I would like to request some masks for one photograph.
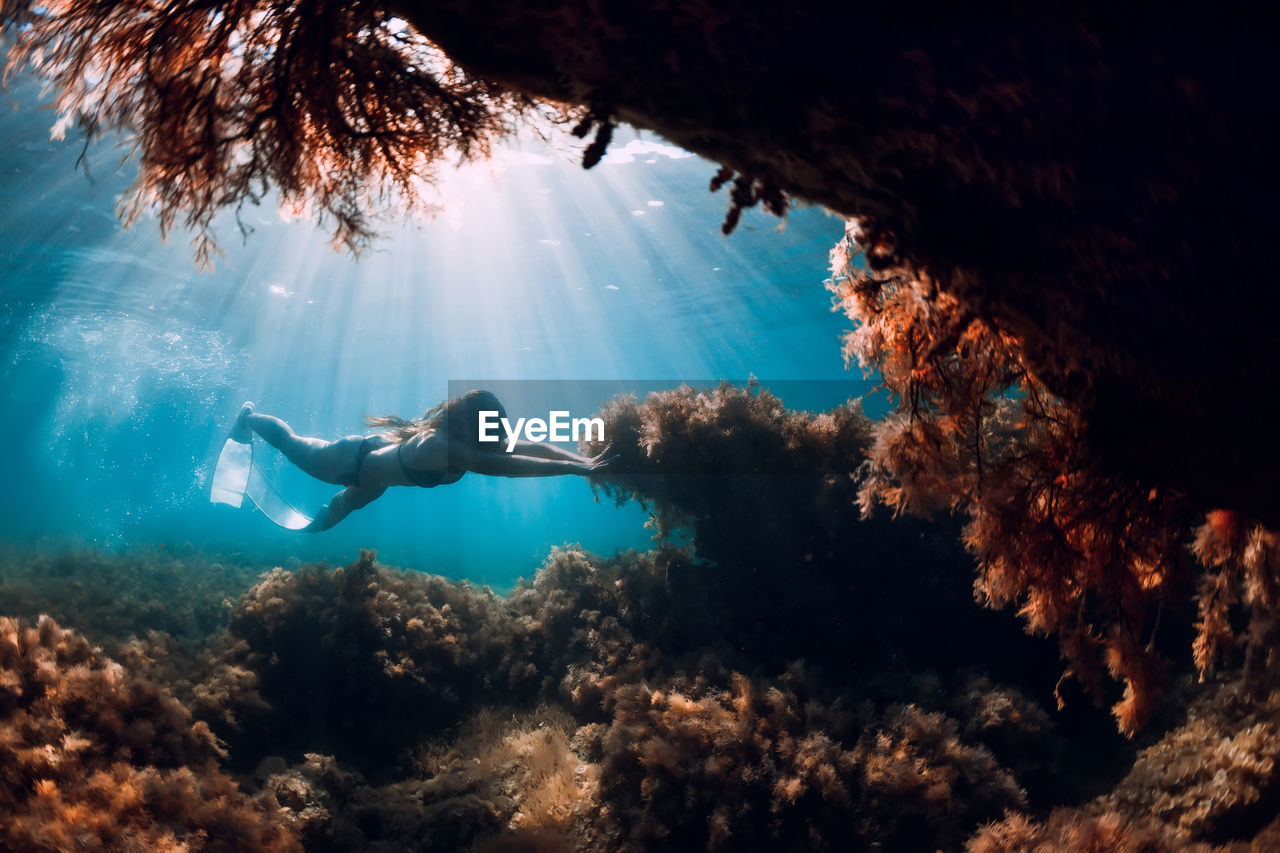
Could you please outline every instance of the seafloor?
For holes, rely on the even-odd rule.
[[[980,608],[973,596],[974,567],[951,522],[858,517],[853,472],[868,449],[869,420],[854,406],[817,416],[786,411],[767,393],[724,388],[712,394],[681,390],[610,408],[621,458],[601,497],[647,502],[661,537],[652,551],[604,557],[566,546],[551,553],[535,576],[506,595],[434,576],[430,566],[389,567],[364,551],[344,567],[277,568],[237,557],[159,548],[145,552],[40,554],[11,549],[0,558],[0,750],[0,848],[7,850],[809,850],[1132,851],[1280,849],[1279,701],[1271,662],[1236,659],[1208,680],[1198,680],[1189,659],[1190,613],[1165,613],[1170,667],[1153,720],[1132,740],[1121,735],[1106,708],[1117,696],[1090,697],[1063,675],[1056,643],[1026,634],[1013,614]]]

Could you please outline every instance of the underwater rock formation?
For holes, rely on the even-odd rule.
[[[1157,822],[1144,817],[1128,818],[1109,813],[1091,815],[1072,810],[1059,810],[1053,812],[1044,823],[1037,823],[1017,815],[1008,817],[1004,821],[986,826],[967,845],[967,853],[1077,853],[1081,851],[1107,851],[1111,853],[1214,853],[1220,849],[1203,844],[1188,844]]]
[[[206,690],[237,692],[245,701],[236,716],[238,729],[224,732],[236,754],[327,752],[364,768],[391,767],[421,737],[456,723],[483,697],[497,691],[508,700],[536,697],[538,684],[530,671],[507,664],[510,624],[493,593],[425,574],[376,568],[372,551],[345,568],[305,567],[297,572],[273,571],[241,598],[230,615],[228,648],[214,671],[204,682]]]
[[[1187,679],[1164,705],[1178,716],[1166,730],[1138,753],[1127,773],[1104,794],[1077,808],[1055,809],[1047,820],[1037,821],[1020,814],[1009,814],[1004,820],[984,827],[969,841],[969,853],[1049,853],[1087,849],[1133,851],[1222,851],[1259,853],[1276,848],[1280,835],[1280,771],[1276,741],[1280,715],[1274,670],[1267,672],[1268,686],[1262,691],[1256,676],[1246,677],[1242,668],[1233,670],[1231,676],[1203,684]]]
[[[635,683],[622,689],[611,725],[596,735],[600,740],[603,817],[619,824],[623,832],[616,849],[662,849],[757,850],[763,838],[783,849],[928,849],[957,844],[978,820],[1024,804],[1024,793],[983,747],[960,743],[956,721],[911,705],[891,707],[883,718],[872,723],[841,704],[827,705],[806,693],[799,670],[777,681],[760,683],[734,672],[726,689],[678,679],[658,691]]]
[[[1242,679],[1213,685],[1193,696],[1185,721],[1164,734],[1157,742],[1141,751],[1128,775],[1101,802],[1115,812],[1149,815],[1171,828],[1181,839],[1208,840],[1246,836],[1274,818],[1280,798],[1280,698],[1273,695],[1257,702],[1250,695]]]
[[[604,481],[603,490],[620,501],[637,499],[651,503],[662,535],[678,524],[692,524],[702,552],[717,559],[745,558],[741,536],[713,526],[720,516],[748,517],[765,528],[749,548],[777,538],[783,539],[759,560],[826,557],[831,539],[848,535],[849,508],[857,501],[855,473],[865,460],[873,424],[855,401],[821,414],[791,411],[765,387],[741,388],[725,383],[713,390],[700,391],[687,386],[649,394],[642,402],[624,396],[611,401],[600,413],[616,457]],[[603,450],[602,442],[587,442],[591,451]],[[752,483],[758,488],[739,488]]]
[[[271,572],[244,594],[202,654],[171,654],[177,641],[156,633],[121,645],[130,663],[165,683],[228,740],[226,757],[209,729],[166,692],[99,656],[84,639],[45,620],[36,628],[1,619],[5,639],[0,652],[0,804],[22,817],[9,832],[40,832],[52,842],[3,841],[16,849],[48,850],[84,821],[105,839],[124,831],[161,845],[169,838],[214,850],[232,820],[240,828],[232,849],[294,849],[366,852],[432,846],[480,851],[690,849],[922,849],[1008,851],[1210,849],[1196,845],[1251,843],[1266,851],[1280,785],[1275,764],[1277,668],[1226,656],[1221,674],[1204,685],[1185,675],[1165,698],[1144,749],[1128,748],[1103,714],[1043,709],[1056,675],[1053,654],[1038,662],[1047,678],[1014,681],[872,656],[848,666],[854,648],[836,642],[799,662],[757,646],[727,644],[714,633],[755,619],[721,588],[741,580],[669,546],[603,559],[574,548],[556,549],[533,578],[505,597],[466,584],[380,566],[368,551],[346,568]],[[218,767],[239,767],[262,793],[250,800]],[[812,589],[796,586],[780,607],[818,606]],[[867,618],[877,601],[844,601],[848,622]],[[950,660],[951,634],[932,633],[939,660]]]
[[[846,338],[846,357],[868,369],[876,366],[899,409],[876,425],[860,499],[865,512],[882,503],[897,513],[951,512],[965,517],[964,542],[978,560],[977,594],[991,607],[1015,606],[1032,633],[1055,635],[1072,674],[1101,700],[1108,675],[1125,686],[1112,708],[1122,731],[1133,735],[1149,718],[1164,680],[1171,639],[1185,618],[1193,570],[1192,553],[1199,561],[1199,614],[1192,648],[1202,672],[1237,643],[1231,611],[1239,601],[1250,607],[1249,658],[1257,667],[1269,660],[1280,588],[1280,551],[1275,534],[1225,509],[1210,513],[1187,553],[1196,513],[1191,497],[1143,478],[1108,469],[1090,443],[1082,415],[1051,392],[1032,369],[1019,339],[961,309],[924,274],[898,266],[866,271],[854,263],[862,235],[854,228],[833,254],[833,290],[858,328]]]
[[[853,403],[825,413],[790,412],[768,389],[725,386],[705,391],[686,387],[650,394],[643,400],[617,398],[601,411],[618,458],[599,487],[617,500],[639,499],[655,514],[659,534],[678,542],[681,529],[692,534],[693,553],[700,562],[669,560],[666,571],[673,608],[698,601],[706,629],[698,642],[720,639],[780,668],[790,659],[825,654],[833,646],[850,650],[846,658],[831,665],[843,667],[878,658],[957,668],[978,663],[1042,673],[1053,658],[1039,642],[1018,637],[1007,619],[984,612],[972,602],[973,563],[957,543],[958,529],[950,520],[859,518],[858,497],[874,424]],[[929,623],[937,633],[966,638],[947,650],[915,626]],[[806,595],[804,590],[823,590],[822,596]]]
[[[832,647],[809,666],[793,662],[778,679],[752,675],[777,659],[718,641],[698,625],[713,600],[710,581],[699,599],[678,605],[670,580],[673,568],[696,573],[701,568],[674,549],[602,560],[575,549],[556,549],[535,577],[504,599],[459,583],[377,567],[370,552],[345,569],[270,574],[238,603],[230,631],[239,646],[230,655],[256,677],[271,708],[252,737],[228,736],[235,761],[249,767],[271,754],[313,753],[291,770],[270,773],[266,780],[313,849],[363,849],[380,841],[480,843],[479,849],[521,849],[535,839],[555,849],[632,849],[666,842],[707,849],[735,849],[763,837],[808,849],[898,841],[957,845],[981,822],[1028,803],[1013,766],[1033,780],[1064,751],[1060,734],[1041,709],[1015,690],[981,679],[905,681],[895,661],[864,662],[865,686],[853,693],[825,673],[839,670],[844,648]],[[560,711],[542,712],[540,726],[496,722],[489,708],[498,702],[528,711],[539,700]],[[458,622],[416,641],[401,628],[433,608]],[[357,687],[334,685],[333,668]],[[728,603],[723,625],[742,618]],[[321,745],[338,751],[334,758],[313,754]]]
[[[654,644],[670,645],[673,656],[689,649],[666,642],[681,634],[671,623],[698,615],[687,606],[666,610],[665,572],[678,555],[632,555],[602,561],[576,549],[556,549],[533,579],[502,599],[488,590],[421,573],[379,567],[370,551],[346,568],[307,567],[295,572],[275,571],[266,576],[235,604],[221,651],[183,693],[230,743],[234,759],[251,764],[270,752],[292,756],[323,751],[356,768],[385,775],[409,771],[412,745],[456,726],[489,702],[527,706],[539,700],[564,701],[592,719],[602,711],[614,686],[658,674],[664,661]]]
[[[0,617],[0,815],[0,847],[16,853],[91,849],[273,851],[300,851],[296,839],[267,802],[251,800],[216,766],[221,752],[211,731],[161,688],[126,673],[120,666],[96,653],[87,640],[44,617],[34,625]]]
[[[463,850],[480,840],[482,850],[574,849],[574,825],[595,787],[595,770],[577,757],[569,747],[574,724],[567,716],[546,710],[520,716],[484,710],[469,719],[460,737],[451,744],[434,747],[421,756],[410,779],[376,786],[328,756],[308,754],[304,763],[267,776],[266,785],[275,795],[309,851],[363,851],[379,845]]]
[[[609,720],[618,686],[663,677],[688,649],[685,624],[700,606],[697,602],[677,602],[667,586],[671,570],[687,561],[683,555],[669,551],[624,555],[604,561],[576,548],[556,548],[531,580],[518,586],[507,599],[523,635],[536,641],[530,643],[528,660],[543,674],[543,698],[565,703],[581,721]]]

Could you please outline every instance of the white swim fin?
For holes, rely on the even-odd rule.
[[[294,508],[280,493],[259,468],[253,465],[253,455],[252,444],[238,441],[230,437],[225,440],[215,468],[210,496],[211,502],[227,504],[239,508],[246,497],[276,524],[289,530],[299,530],[311,525],[312,519]]]
[[[210,498],[213,503],[222,503],[237,507],[241,506],[248,486],[252,462],[252,445],[227,438],[218,459],[214,472]]]

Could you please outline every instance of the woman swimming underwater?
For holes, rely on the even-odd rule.
[[[230,437],[247,445],[255,432],[297,467],[318,480],[344,486],[303,530],[314,532],[330,529],[350,513],[377,499],[389,486],[415,486],[427,488],[454,483],[469,471],[489,476],[536,477],[572,474],[591,476],[605,468],[609,461],[604,452],[590,459],[547,443],[518,440],[509,453],[504,442],[480,443],[478,427],[480,412],[495,412],[505,420],[506,413],[494,393],[476,389],[432,408],[420,418],[408,420],[396,416],[367,418],[369,425],[383,430],[372,436],[355,435],[333,441],[298,435],[281,419],[254,411],[252,403],[244,403]]]

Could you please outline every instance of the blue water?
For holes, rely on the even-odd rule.
[[[106,139],[88,149],[88,177],[75,166],[83,141],[49,142],[53,113],[40,106],[34,83],[18,79],[5,93],[0,128],[0,223],[4,231],[0,341],[6,488],[0,492],[0,538],[25,545],[129,548],[138,545],[183,545],[277,561],[349,561],[360,547],[375,547],[383,561],[502,586],[534,571],[552,545],[574,542],[601,553],[650,543],[643,510],[598,502],[581,478],[510,480],[470,476],[447,489],[395,489],[330,532],[312,536],[280,530],[259,514],[207,502],[212,465],[235,412],[246,398],[305,433],[332,438],[361,431],[365,413],[415,415],[446,396],[449,379],[629,379],[667,382],[726,378],[837,379],[868,388],[842,366],[839,339],[846,326],[823,287],[827,252],[842,232],[841,222],[816,209],[794,209],[785,222],[751,211],[729,239],[718,231],[728,199],[706,191],[715,166],[649,139],[643,146],[621,133],[611,158],[587,173],[568,151],[535,147],[451,176],[441,189],[447,210],[431,221],[389,222],[373,251],[357,259],[330,249],[326,230],[307,220],[285,221],[269,203],[241,214],[252,232],[244,239],[229,215],[218,228],[224,254],[210,273],[196,269],[186,233],[162,241],[153,219],[122,229],[114,205],[134,174],[126,143]],[[303,509],[318,506],[334,490],[278,466],[282,487]]]

